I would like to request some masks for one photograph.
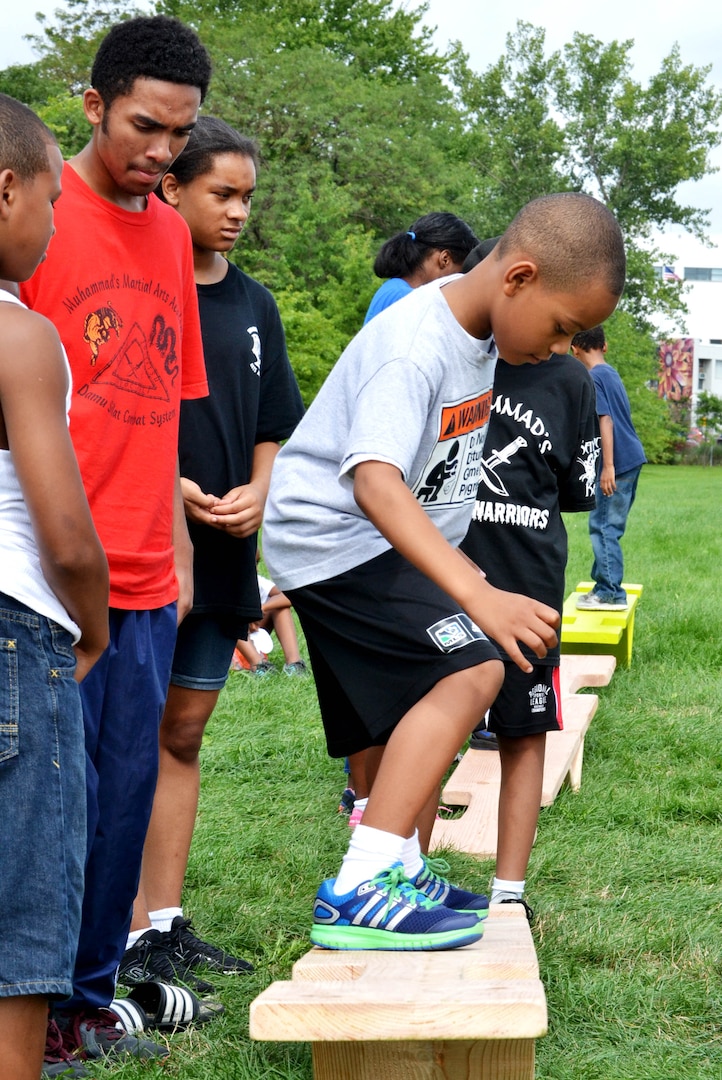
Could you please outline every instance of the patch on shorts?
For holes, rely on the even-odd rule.
[[[445,618],[427,627],[427,632],[436,646],[443,652],[450,652],[467,645],[477,640],[488,640],[476,624],[464,613],[461,613]]]
[[[530,709],[532,714],[546,712],[547,708],[547,699],[552,690],[550,686],[543,683],[537,683],[529,692]]]

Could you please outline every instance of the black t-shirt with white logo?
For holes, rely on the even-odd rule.
[[[572,356],[556,356],[540,365],[511,366],[500,359],[496,367],[492,411],[483,454],[481,474],[472,522],[460,548],[484,570],[490,583],[499,588],[527,595],[561,611],[567,555],[567,536],[560,512],[587,511],[594,507],[596,461],[600,450],[593,381],[582,364]],[[524,645],[521,650],[536,663],[541,662]],[[547,658],[557,664],[558,647]]]
[[[197,482],[204,492],[220,496],[250,480],[255,444],[268,441],[281,442],[291,434],[303,413],[302,399],[287,355],[283,328],[275,300],[267,289],[230,263],[225,278],[216,284],[198,286],[202,336],[210,396],[181,403],[179,455],[181,475]],[[189,529],[194,548],[194,612],[225,612],[243,622],[261,617],[255,565],[256,536],[241,540],[211,527],[189,521]]]

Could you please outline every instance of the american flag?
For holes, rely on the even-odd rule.
[[[665,264],[662,268],[662,279],[666,282],[678,282],[682,280],[675,272],[673,268]]]

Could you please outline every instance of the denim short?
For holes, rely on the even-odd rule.
[[[235,618],[215,613],[190,613],[179,626],[170,682],[174,685],[191,689],[216,691],[223,689],[226,682],[236,642],[239,638],[245,640],[247,636],[247,624],[239,625]]]
[[[85,750],[79,687],[74,679],[75,661],[71,635],[66,630],[7,595],[0,593],[0,819],[4,828],[0,858],[0,997],[35,995],[65,998],[71,991],[81,914],[86,835]]]

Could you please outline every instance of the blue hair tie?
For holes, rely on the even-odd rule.
[[[411,231],[407,231],[407,235],[411,237],[412,241],[416,241],[416,236],[415,232]]]

